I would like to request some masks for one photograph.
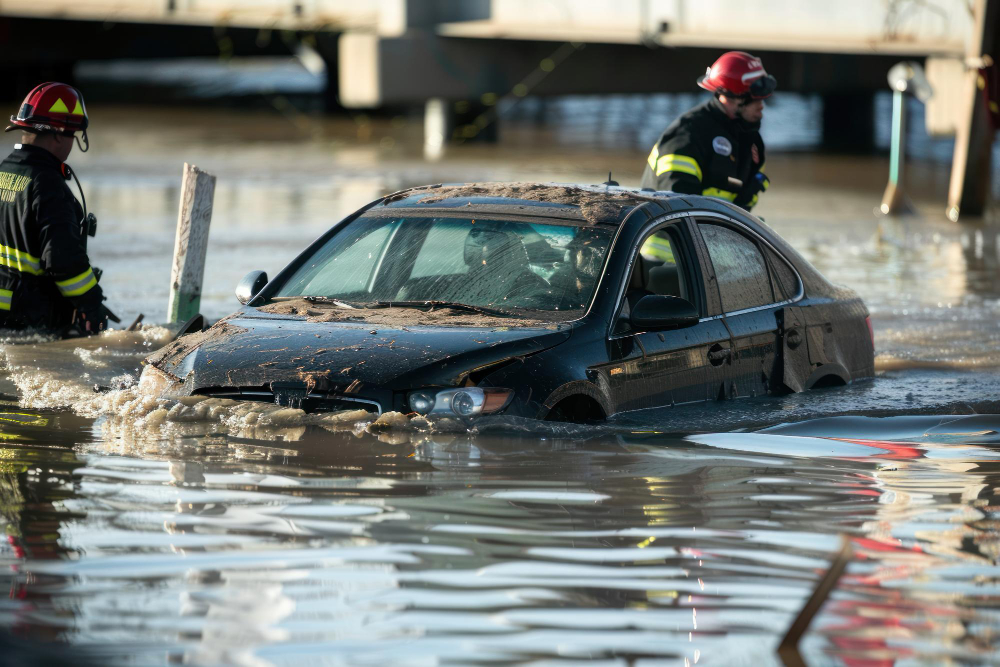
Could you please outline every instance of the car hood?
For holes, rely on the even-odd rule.
[[[511,359],[538,353],[570,338],[571,325],[517,326],[514,319],[509,327],[484,327],[428,325],[379,326],[363,322],[313,322],[302,318],[243,311],[223,320],[206,331],[182,337],[146,359],[146,363],[184,383],[182,394],[212,387],[257,387],[275,382],[295,381],[329,391],[350,387],[356,392],[361,386],[400,390],[429,386],[457,386],[471,372]]]

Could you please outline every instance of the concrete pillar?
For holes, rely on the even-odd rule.
[[[448,101],[441,98],[431,98],[426,101],[424,113],[424,154],[426,159],[433,161],[440,159],[444,154],[446,143],[451,138],[453,123],[453,118]]]
[[[426,101],[424,113],[424,157],[429,160],[436,160],[443,157],[447,143],[486,142],[492,143],[498,140],[498,120],[494,106],[465,100],[453,101],[442,98],[431,98]]]
[[[988,120],[979,82],[980,77],[976,67],[970,67],[966,74],[961,98],[957,101],[964,108],[958,122],[946,214],[950,220],[957,222],[961,216],[979,216],[984,213],[989,193],[990,168],[991,164],[990,157],[994,134]],[[967,62],[973,64],[994,49],[997,29],[1000,24],[1000,0],[975,0],[974,11],[975,20],[973,30],[967,50]]]
[[[853,153],[870,153],[874,148],[875,130],[875,114],[874,93],[865,91],[828,94],[823,96],[822,125],[822,145],[824,149],[836,152]]]

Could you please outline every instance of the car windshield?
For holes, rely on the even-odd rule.
[[[424,302],[461,304],[521,316],[540,316],[556,321],[580,316],[590,302],[611,238],[612,228],[561,221],[546,223],[461,217],[416,217],[366,216],[354,220],[330,238],[280,288],[272,298],[319,297],[355,305]]]

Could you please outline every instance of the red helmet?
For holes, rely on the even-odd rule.
[[[36,86],[25,98],[16,116],[10,116],[11,125],[6,127],[6,131],[23,129],[71,134],[77,131],[86,131],[89,123],[82,95],[76,88],[63,83],[49,82]]]
[[[698,79],[699,86],[714,93],[749,99],[761,99],[769,97],[776,88],[776,81],[774,77],[767,74],[760,59],[742,51],[731,51],[720,56],[711,67],[706,70],[706,74]]]

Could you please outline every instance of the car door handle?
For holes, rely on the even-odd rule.
[[[708,350],[708,358],[711,364],[715,366],[721,365],[728,360],[731,360],[731,349],[727,347],[723,347],[719,344],[715,344]]]

